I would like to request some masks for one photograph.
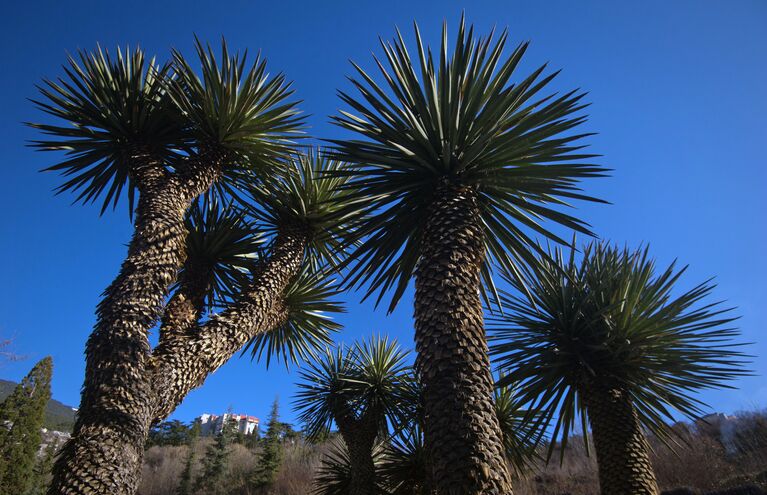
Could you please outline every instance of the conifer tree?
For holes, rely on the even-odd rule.
[[[231,444],[235,435],[235,430],[231,416],[231,410],[230,408],[222,425],[221,431],[217,434],[213,443],[207,448],[205,456],[203,460],[203,471],[195,483],[195,492],[202,491],[203,493],[211,495],[221,493],[223,489],[221,482],[225,476],[228,469],[228,464]]]
[[[275,398],[271,411],[267,431],[262,442],[263,450],[259,463],[251,478],[251,483],[254,488],[263,488],[267,487],[273,483],[280,466],[282,458],[282,447],[280,435],[284,425],[279,420],[279,407],[278,398]]]
[[[0,445],[0,495],[21,495],[31,488],[32,475],[36,464],[36,455],[41,442],[41,430],[44,419],[45,408],[50,398],[50,383],[52,371],[52,358],[46,357],[35,365],[29,373],[0,406]]]
[[[177,495],[192,495],[192,473],[194,462],[196,456],[195,453],[197,442],[200,432],[200,425],[199,421],[195,421],[189,430],[188,443],[188,452],[184,469],[182,472],[180,482],[177,491]]]
[[[51,441],[46,447],[42,455],[38,460],[33,471],[29,489],[26,495],[44,495],[50,482],[54,460],[58,445],[55,441]]]

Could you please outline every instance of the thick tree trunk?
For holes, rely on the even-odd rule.
[[[420,247],[420,258],[416,273],[415,315],[416,365],[423,386],[425,421],[425,440],[433,462],[434,479],[440,495],[512,494],[511,478],[503,453],[502,435],[493,404],[493,381],[490,370],[480,294],[480,271],[484,258],[483,232],[475,193],[472,189],[444,186],[437,191],[429,213]]]
[[[281,297],[291,278],[297,274],[302,262],[308,235],[303,229],[286,228],[279,232],[269,258],[254,275],[252,284],[239,300],[221,314],[215,315],[197,330],[180,339],[171,338],[159,344],[153,353],[151,367],[151,380],[154,388],[153,421],[160,421],[169,415],[191,390],[201,385],[207,376],[216,370],[227,361],[253,337],[274,328],[287,317]]]
[[[618,388],[602,388],[594,386],[584,392],[584,398],[592,431],[597,457],[601,493],[605,495],[657,495],[659,491],[649,455],[649,446],[640,424],[637,413],[627,392]]]
[[[97,321],[86,347],[86,374],[80,406],[72,438],[64,447],[55,464],[49,494],[133,494],[137,490],[145,440],[151,418],[151,389],[144,372],[149,355],[148,332],[159,317],[166,294],[184,260],[186,230],[183,223],[186,210],[198,195],[208,189],[217,176],[217,167],[197,164],[175,174],[168,173],[160,163],[145,155],[137,155],[133,161],[139,165],[132,175],[140,190],[134,234],[129,246],[128,254],[117,277],[106,290],[97,310]]]
[[[378,425],[375,420],[376,413],[368,410],[362,418],[356,418],[350,411],[336,411],[335,419],[349,454],[351,476],[349,490],[349,495],[377,495],[376,472],[373,453],[378,432]]]

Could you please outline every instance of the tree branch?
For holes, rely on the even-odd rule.
[[[185,339],[168,339],[156,348],[152,356],[150,371],[155,390],[154,420],[159,421],[168,416],[190,391],[203,383],[206,377],[226,362],[254,336],[269,331],[284,321],[288,316],[281,297],[287,285],[300,268],[308,236],[304,229],[284,229],[278,234],[270,257],[255,275],[250,286],[242,296],[222,313],[214,316]]]

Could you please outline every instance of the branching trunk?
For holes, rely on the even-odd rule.
[[[281,297],[290,280],[299,270],[307,240],[307,233],[300,229],[283,229],[278,235],[270,257],[254,275],[252,284],[239,300],[221,314],[214,316],[197,330],[180,339],[169,339],[159,345],[153,353],[151,379],[154,389],[155,400],[152,413],[153,421],[160,421],[169,415],[190,391],[202,384],[206,377],[226,362],[253,337],[276,327],[287,316]]]
[[[659,491],[649,455],[649,446],[640,424],[637,413],[627,392],[618,388],[603,388],[595,386],[585,391],[584,397],[596,450],[601,493],[605,495],[657,495]]]
[[[97,310],[97,320],[86,347],[86,373],[80,406],[72,438],[64,447],[54,467],[49,494],[133,494],[137,489],[146,433],[151,419],[151,388],[144,376],[149,353],[148,332],[159,317],[166,294],[184,260],[186,230],[183,224],[185,213],[192,201],[210,186],[217,176],[217,167],[195,162],[174,174],[168,173],[161,163],[144,154],[134,156],[135,169],[132,177],[140,189],[134,234],[129,246],[128,254],[117,277],[106,290]]]
[[[445,185],[436,192],[421,242],[419,263],[416,274],[415,314],[416,366],[423,386],[425,417],[425,440],[433,461],[433,473],[438,492],[442,495],[512,494],[511,479],[503,452],[502,435],[493,404],[493,380],[491,376],[480,295],[480,271],[484,258],[483,235],[475,191]]]
[[[205,301],[209,288],[213,282],[213,269],[206,264],[187,259],[181,276],[178,281],[178,287],[166,306],[162,317],[159,335],[160,346],[164,344],[168,339],[177,338],[184,338],[195,329],[203,314],[205,306]]]

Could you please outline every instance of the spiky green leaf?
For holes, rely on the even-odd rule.
[[[583,93],[539,95],[557,73],[544,76],[544,66],[514,83],[515,72],[528,43],[521,44],[505,58],[506,31],[495,41],[492,35],[477,39],[462,17],[454,49],[448,46],[446,26],[439,56],[435,59],[430,49],[424,47],[417,25],[415,29],[417,59],[414,63],[400,35],[391,43],[381,42],[386,61],[375,60],[381,78],[377,80],[355,63],[356,76],[350,79],[358,94],[356,98],[342,91],[339,95],[349,108],[333,119],[337,125],[358,135],[362,139],[332,140],[337,158],[353,164],[340,173],[350,176],[348,210],[364,218],[355,233],[362,243],[349,260],[349,283],[356,286],[366,285],[366,295],[392,293],[390,311],[396,306],[415,269],[419,256],[419,242],[433,194],[441,184],[449,183],[472,189],[478,197],[485,234],[486,253],[490,260],[510,273],[518,273],[535,258],[536,244],[529,233],[536,232],[559,241],[546,222],[558,223],[588,234],[586,223],[560,210],[571,200],[597,200],[578,192],[581,179],[603,176],[606,170],[588,161],[596,155],[584,153],[579,140],[589,134],[571,132],[585,121]],[[481,269],[486,294],[494,294],[492,271],[489,264]]]
[[[710,280],[683,292],[674,286],[686,269],[677,270],[674,264],[658,271],[646,248],[636,251],[614,247],[604,243],[591,243],[586,246],[581,259],[577,259],[574,245],[568,256],[559,249],[549,250],[548,255],[526,273],[524,283],[533,298],[505,292],[501,298],[504,314],[490,317],[491,353],[495,362],[506,374],[498,384],[518,383],[519,400],[538,416],[532,420],[539,425],[553,424],[552,439],[565,443],[576,425],[585,427],[588,415],[582,396],[592,386],[619,387],[629,393],[642,425],[663,439],[670,438],[666,422],[673,421],[674,410],[694,420],[702,414],[705,406],[694,393],[702,389],[729,386],[728,381],[746,374],[745,357],[736,341],[739,332],[732,327],[735,317],[717,302],[708,302],[714,287]],[[522,282],[507,274],[506,278],[518,290],[522,288]],[[552,441],[549,456],[557,443]]]

